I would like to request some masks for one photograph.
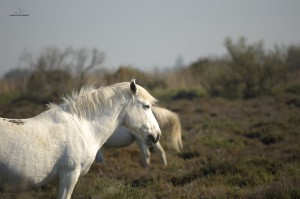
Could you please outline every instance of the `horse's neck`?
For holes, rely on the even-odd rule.
[[[95,144],[99,145],[100,148],[103,144],[112,134],[123,122],[125,116],[123,111],[127,100],[125,99],[121,100],[117,100],[111,99],[114,103],[107,103],[111,105],[105,105],[101,106],[101,110],[95,112],[91,111],[87,114],[83,116],[71,111],[67,106],[61,106],[59,109],[55,106],[51,109],[45,112],[40,116],[45,117],[49,117],[58,122],[68,123],[69,122],[73,123],[74,122],[73,126],[76,125],[80,131],[84,134],[88,134]]]
[[[102,110],[100,115],[89,119],[85,121],[90,125],[90,132],[93,137],[94,137],[95,141],[99,144],[99,149],[112,134],[122,123],[124,119],[123,111],[123,106],[118,106],[120,107],[112,109],[110,108],[105,108]]]

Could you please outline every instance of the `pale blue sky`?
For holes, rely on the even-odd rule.
[[[235,40],[242,36],[246,37],[250,43],[264,41],[266,48],[271,48],[276,44],[281,45],[300,44],[300,0],[294,0],[154,0],[102,0],[88,1],[79,0],[73,1],[7,0],[0,2],[0,75],[12,68],[20,65],[19,58],[25,50],[37,56],[45,47],[54,46],[64,49],[69,46],[76,48],[96,48],[106,53],[106,57],[103,66],[116,68],[120,65],[131,65],[139,68],[148,69],[154,66],[161,67],[172,66],[178,57],[182,55],[185,65],[207,56],[221,56],[225,54],[224,39],[229,37]],[[19,7],[30,16],[8,16],[16,11]]]

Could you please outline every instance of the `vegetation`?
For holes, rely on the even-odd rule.
[[[104,60],[104,54],[95,50],[80,49],[76,50],[71,48],[62,51],[56,48],[48,48],[38,57],[34,59],[29,53],[25,54],[22,59],[26,67],[23,70],[19,69],[13,70],[7,73],[1,82],[0,92],[26,92],[26,89],[30,89],[40,87],[51,94],[51,89],[59,95],[64,93],[69,92],[73,89],[78,89],[85,84],[101,85],[124,81],[128,81],[134,77],[138,79],[139,83],[151,90],[157,91],[162,90],[173,90],[174,98],[180,92],[178,97],[181,98],[181,95],[201,97],[209,95],[234,99],[238,98],[247,99],[268,95],[272,96],[282,92],[282,89],[289,89],[290,92],[299,92],[300,54],[300,46],[293,45],[286,47],[275,46],[273,50],[265,50],[262,42],[258,42],[253,44],[248,44],[246,39],[242,37],[235,42],[228,38],[224,41],[228,53],[225,57],[203,58],[185,67],[178,67],[171,71],[147,73],[128,66],[121,66],[115,71],[109,71],[99,68]]]
[[[164,139],[160,142],[166,149],[168,166],[164,168],[159,159],[153,154],[149,168],[145,169],[141,166],[141,155],[138,147],[135,143],[129,147],[120,149],[103,149],[106,160],[106,165],[94,164],[88,174],[80,178],[73,194],[73,198],[287,198],[300,198],[300,84],[299,80],[300,58],[300,46],[283,47],[268,51],[264,50],[262,42],[248,45],[243,38],[235,42],[227,38],[225,45],[228,51],[228,57],[202,59],[188,66],[171,71],[164,72],[148,73],[126,66],[121,67],[116,71],[104,71],[98,72],[94,70],[92,74],[84,73],[84,83],[98,85],[109,84],[121,81],[127,81],[135,77],[139,83],[149,89],[160,100],[158,105],[171,109],[179,114],[182,124],[184,150],[180,154],[168,149]],[[20,71],[11,73],[0,81],[0,113],[2,117],[19,118],[30,117],[45,110],[47,102],[60,102],[59,96],[65,93],[70,93],[72,89],[78,89],[78,75],[70,70],[62,67],[48,68],[41,70],[34,69],[20,76]],[[55,198],[55,184],[51,184],[45,187],[24,193],[0,193],[0,198]]]

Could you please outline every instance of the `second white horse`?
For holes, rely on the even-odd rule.
[[[176,113],[165,108],[155,106],[152,109],[154,115],[158,123],[164,134],[167,138],[167,144],[168,144],[179,153],[183,149],[181,134],[181,125],[179,117]],[[139,147],[142,154],[142,162],[144,167],[148,166],[150,162],[150,158],[151,154],[148,146],[138,137],[127,128],[122,126],[115,131],[108,139],[103,146],[109,148],[120,148],[128,146],[136,141]],[[165,151],[163,147],[161,146],[160,142],[156,142],[153,146],[154,151],[158,154],[164,165],[167,166],[167,161]],[[105,161],[103,153],[100,148],[96,156],[96,163],[104,163]]]

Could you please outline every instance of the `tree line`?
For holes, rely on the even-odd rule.
[[[245,38],[241,37],[236,42],[229,38],[225,40],[224,45],[227,51],[227,55],[220,57],[212,57],[202,58],[184,67],[179,67],[163,72],[156,71],[151,73],[142,71],[128,66],[121,66],[115,71],[111,71],[103,69],[103,63],[105,59],[105,54],[96,49],[79,49],[67,48],[63,50],[53,47],[46,48],[39,56],[35,58],[29,53],[25,53],[20,59],[26,67],[12,70],[5,74],[4,78],[0,81],[0,93],[15,92],[25,94],[32,93],[30,94],[49,96],[59,96],[72,90],[77,89],[86,84],[103,85],[123,81],[128,81],[133,77],[137,78],[140,84],[150,89],[166,89],[184,88],[203,89],[209,96],[217,96],[229,98],[243,98],[247,99],[263,95],[271,95],[279,87],[283,85],[296,84],[299,88],[300,54],[300,45],[280,46],[276,46],[270,50],[264,49],[263,41],[249,44]]]

